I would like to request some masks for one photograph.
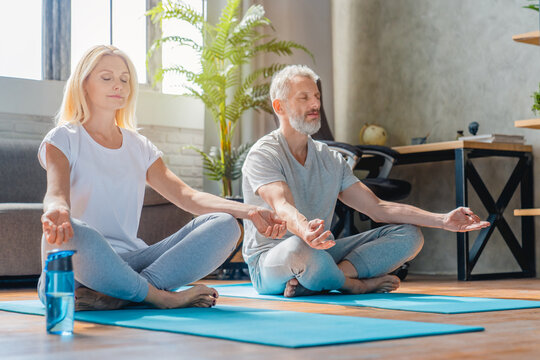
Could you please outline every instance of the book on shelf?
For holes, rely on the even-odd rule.
[[[492,143],[507,143],[524,144],[525,142],[524,136],[518,135],[496,134],[482,134],[484,135],[467,136],[461,137],[457,140],[470,141],[474,141]]]

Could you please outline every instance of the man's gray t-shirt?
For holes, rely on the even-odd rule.
[[[360,180],[353,175],[349,166],[339,153],[328,148],[326,144],[308,138],[308,148],[307,157],[303,167],[291,153],[285,138],[278,129],[263,137],[254,145],[248,154],[242,169],[243,175],[243,194],[245,203],[270,208],[268,204],[257,194],[258,189],[264,185],[275,182],[285,182],[289,187],[294,198],[295,206],[309,221],[317,218],[325,220],[325,229],[329,230],[339,193]],[[251,221],[246,221],[243,249],[243,255],[250,268],[255,267],[260,255],[278,244],[283,239],[269,239],[258,233]],[[287,232],[284,238],[291,237],[293,233]]]

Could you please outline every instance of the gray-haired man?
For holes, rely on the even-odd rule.
[[[243,195],[246,203],[274,209],[279,216],[287,222],[287,233],[283,240],[267,238],[259,234],[248,220],[244,240],[243,254],[248,264],[253,284],[257,291],[264,294],[283,294],[289,297],[336,289],[346,293],[388,292],[399,288],[399,279],[389,273],[417,255],[423,244],[423,237],[418,226],[434,227],[454,231],[471,231],[489,226],[489,222],[481,221],[469,208],[458,208],[446,214],[435,214],[412,206],[380,200],[355,177],[341,155],[311,137],[320,127],[320,95],[316,83],[318,76],[306,66],[294,65],[285,68],[274,76],[270,90],[272,106],[280,121],[280,128],[261,138],[250,150],[243,168]],[[346,204],[378,222],[393,224],[341,239],[334,239],[329,229],[337,198]]]

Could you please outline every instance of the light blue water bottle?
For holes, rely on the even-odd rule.
[[[46,307],[46,324],[47,332],[51,334],[64,335],[71,335],[73,332],[74,318],[74,279],[72,261],[72,255],[77,251],[73,250],[57,250],[59,249],[48,252],[45,268],[45,285]]]

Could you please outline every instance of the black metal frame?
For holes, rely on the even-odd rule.
[[[533,158],[530,152],[487,149],[458,148],[454,150],[442,150],[438,151],[401,154],[396,165],[451,160],[455,160],[456,200],[456,206],[468,206],[468,183],[470,183],[485,207],[489,214],[487,220],[492,224],[489,228],[482,229],[470,248],[469,243],[469,233],[457,233],[457,263],[459,280],[480,280],[525,277],[535,277],[535,238],[534,219],[528,215],[521,218],[522,236],[521,246],[502,214],[520,184],[521,208],[532,208],[534,191],[533,174]],[[522,271],[516,272],[477,274],[471,274],[474,268],[496,226],[520,267]],[[470,159],[495,156],[518,158],[518,162],[499,196],[495,202]]]

